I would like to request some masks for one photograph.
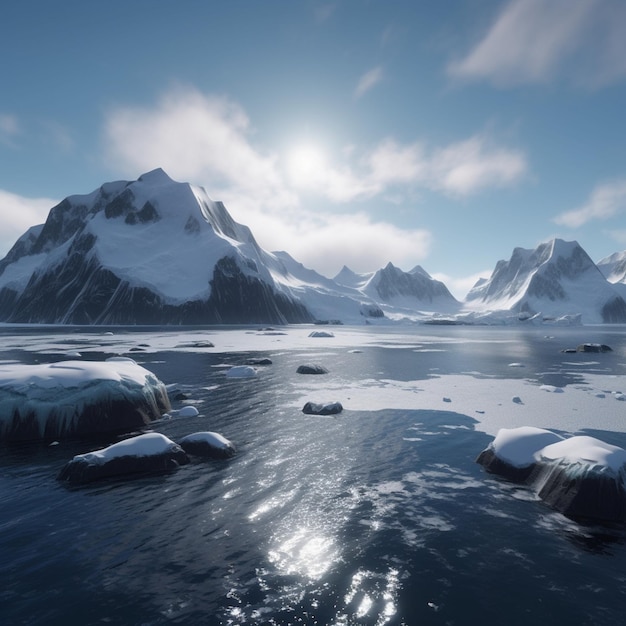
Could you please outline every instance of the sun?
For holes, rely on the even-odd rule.
[[[319,184],[323,179],[328,167],[325,153],[322,147],[312,143],[304,143],[296,146],[288,152],[286,162],[288,175],[291,181],[295,186],[304,187],[310,187]]]

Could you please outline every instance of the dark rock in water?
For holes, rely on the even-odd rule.
[[[603,344],[593,343],[585,343],[577,346],[576,351],[579,352],[587,352],[598,353],[611,352],[612,348],[607,345]]]
[[[194,433],[187,436],[180,440],[179,444],[187,454],[211,458],[228,458],[234,455],[236,451],[234,444],[218,433],[206,431]]]
[[[302,374],[327,374],[328,370],[324,367],[320,365],[316,364],[306,364],[300,365],[297,369],[297,373]]]
[[[340,402],[323,403],[314,403],[309,401],[304,406],[302,410],[304,414],[317,415],[331,415],[341,413],[343,409],[343,407]]]
[[[272,365],[272,360],[268,358],[258,358],[256,359],[249,359],[245,362],[249,365],[254,365],[261,366]]]
[[[122,478],[136,475],[155,474],[167,472],[189,463],[189,459],[184,450],[180,446],[161,434],[155,433],[149,433],[131,438],[97,451],[76,456],[63,467],[56,478],[71,485],[81,485],[108,478]]]

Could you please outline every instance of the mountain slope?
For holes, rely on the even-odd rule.
[[[477,283],[466,298],[466,305],[470,307],[497,310],[508,310],[526,316],[542,313],[544,317],[561,316],[567,314],[581,315],[584,323],[626,323],[626,302],[605,278],[597,267],[577,242],[566,242],[557,238],[532,249],[515,248],[509,261],[502,260],[498,262],[489,280]]]

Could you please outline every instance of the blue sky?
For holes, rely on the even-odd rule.
[[[58,0],[24,0],[3,5],[0,37],[0,256],[28,226],[43,222],[50,207],[68,195],[90,192],[108,180],[129,179],[161,166],[175,179],[203,185],[214,200],[222,200],[236,220],[250,226],[263,248],[287,251],[307,266],[333,277],[345,263],[357,272],[373,271],[390,261],[407,271],[418,263],[462,298],[480,274],[488,277],[498,259],[509,258],[514,247],[532,248],[553,236],[577,240],[595,260],[626,248],[626,3],[622,0],[351,0],[332,2],[309,0],[171,0]]]

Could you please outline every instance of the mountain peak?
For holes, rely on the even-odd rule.
[[[143,174],[138,178],[138,181],[153,185],[169,184],[175,182],[163,169],[159,167]]]

